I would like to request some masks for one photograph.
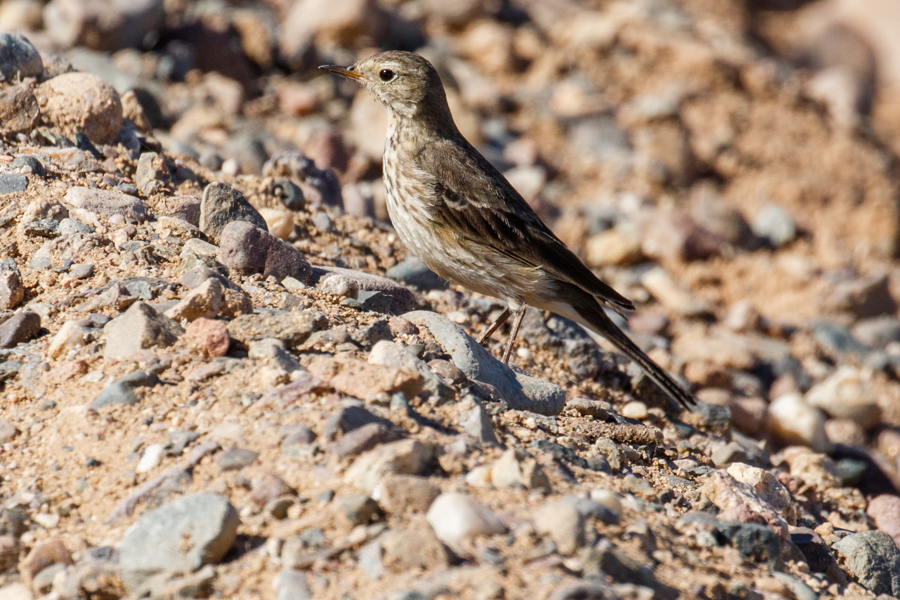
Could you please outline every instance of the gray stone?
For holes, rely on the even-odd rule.
[[[43,63],[40,55],[33,45],[22,34],[10,33],[2,33],[0,37],[0,82],[17,82],[26,77],[39,77],[43,72]]]
[[[288,243],[245,221],[233,221],[220,230],[220,247],[216,258],[230,270],[245,275],[260,273],[266,277],[273,276],[280,280],[291,277],[303,283],[308,282],[312,273],[311,267],[301,252]]]
[[[427,327],[435,339],[451,357],[452,362],[471,379],[493,386],[511,409],[524,410],[546,415],[555,415],[560,413],[565,405],[565,391],[557,385],[515,372],[488,353],[483,347],[465,333],[463,329],[442,316],[428,311],[413,311],[402,316],[417,325]]]
[[[119,404],[133,405],[139,402],[140,398],[135,392],[135,388],[146,387],[152,387],[159,384],[160,380],[154,372],[145,370],[138,370],[120,378],[102,390],[90,406],[95,409],[110,405]]]
[[[294,445],[309,444],[315,441],[317,436],[310,428],[304,425],[299,425],[292,430],[282,439],[281,444],[282,447],[288,447]]]
[[[302,190],[288,178],[279,178],[273,181],[271,189],[273,195],[280,200],[285,207],[293,211],[298,211],[303,209],[306,205],[306,200]]]
[[[900,319],[893,316],[882,316],[860,321],[855,324],[851,330],[852,336],[861,343],[866,346],[879,349],[884,349],[890,342],[900,342]]]
[[[881,531],[867,531],[859,533],[851,533],[832,546],[836,552],[846,571],[858,581],[862,586],[876,594],[900,595],[900,550],[888,533]]]
[[[748,523],[733,521],[716,522],[716,529],[729,543],[746,557],[754,561],[767,564],[773,568],[779,566],[782,560],[782,541],[778,534],[772,528],[756,523]]]
[[[41,327],[41,318],[37,313],[29,311],[21,311],[0,324],[0,348],[11,348],[21,343],[27,342],[34,338],[39,334]]]
[[[91,264],[81,264],[79,265],[75,265],[69,269],[69,275],[75,279],[85,279],[93,275],[94,270],[94,266]]]
[[[27,173],[33,174],[39,177],[44,177],[46,173],[43,164],[38,159],[33,156],[27,155],[19,155],[10,164],[10,169],[17,170]]]
[[[231,547],[235,539],[240,521],[237,511],[226,498],[215,494],[200,493],[188,495],[145,514],[125,532],[119,548],[122,579],[128,591],[134,591],[152,576],[162,573],[174,575],[193,572],[208,564],[213,564],[221,560]]]
[[[4,195],[23,191],[27,188],[28,182],[27,178],[23,175],[10,173],[0,174],[0,195]]]
[[[172,345],[184,332],[180,325],[174,321],[156,312],[150,305],[143,302],[135,302],[123,313],[111,321],[104,327],[103,336],[106,343],[104,350],[104,357],[108,359],[125,360],[145,349],[155,347],[166,347]]]
[[[228,331],[231,338],[247,344],[251,342],[268,338],[280,339],[289,349],[304,343],[314,332],[327,328],[327,318],[321,313],[313,311],[301,311],[299,312],[267,312],[256,314],[248,314],[239,316],[228,324]]]
[[[370,363],[396,367],[419,372],[423,377],[425,381],[424,389],[440,398],[448,398],[455,394],[454,390],[442,382],[440,378],[420,359],[413,354],[408,348],[389,340],[382,340],[376,342],[372,347],[368,359]]]
[[[218,182],[213,182],[204,189],[200,207],[199,229],[217,243],[223,229],[230,223],[236,221],[242,221],[247,222],[264,231],[268,231],[265,221],[259,213],[238,190],[224,183]]]
[[[401,435],[396,428],[381,422],[372,422],[352,430],[341,437],[333,444],[332,449],[337,456],[342,457],[354,456],[370,450],[378,445],[392,442],[400,439]]]
[[[780,247],[792,241],[797,235],[796,226],[790,214],[780,206],[775,204],[768,204],[757,214],[752,223],[751,228],[756,236],[767,240],[774,247]]]
[[[459,422],[461,428],[466,434],[470,435],[480,442],[496,445],[501,445],[495,434],[492,420],[490,415],[482,403],[473,397],[470,396],[463,399],[460,404],[463,411],[460,415]],[[465,409],[467,399],[471,404],[471,408]]]
[[[288,568],[281,571],[276,577],[274,582],[276,591],[276,595],[275,600],[310,600],[311,596],[306,581],[306,573]]]
[[[154,152],[142,152],[138,161],[135,177],[135,182],[137,187],[143,196],[146,197],[164,190],[171,181],[171,175],[163,157]]]
[[[299,183],[307,202],[311,204],[325,204],[333,206],[343,206],[342,191],[340,181],[336,173],[330,169],[319,169],[314,161],[297,151],[287,151],[275,154],[263,167],[262,174],[267,177],[286,176]],[[300,8],[299,13],[304,21],[308,21],[307,17],[306,8]],[[295,4],[294,13],[298,11]]]
[[[390,312],[396,314],[402,313],[413,309],[416,305],[415,295],[410,290],[391,279],[345,268],[322,266],[313,266],[313,279],[317,280],[319,286],[333,289],[341,287],[339,284],[346,282],[351,289],[355,288],[357,292],[364,291],[380,292],[392,298]]]
[[[219,467],[223,471],[239,470],[243,468],[252,465],[260,454],[249,449],[239,448],[230,448],[221,454],[218,460]]]
[[[21,226],[23,233],[30,237],[35,237],[54,238],[58,233],[59,220],[48,218],[24,223]]]
[[[431,270],[420,260],[416,258],[408,258],[402,262],[395,265],[386,271],[386,275],[391,278],[423,291],[435,289],[443,289],[447,287],[447,282]]]
[[[368,524],[379,517],[381,513],[380,509],[376,501],[366,494],[355,494],[355,495],[336,497],[333,502],[333,506],[335,510],[335,519],[340,527],[347,531],[352,530],[355,526]]]
[[[77,186],[68,188],[64,197],[65,203],[71,207],[70,212],[75,218],[82,219],[81,210],[89,214],[84,219],[90,221],[88,217],[92,214],[108,218],[114,215],[119,215],[142,223],[146,218],[149,210],[146,204],[137,197],[111,190],[104,190]]]
[[[57,229],[57,233],[61,235],[86,234],[93,233],[94,229],[87,225],[75,219],[69,218],[68,217],[61,220]]]

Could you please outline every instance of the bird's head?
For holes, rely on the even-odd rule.
[[[409,117],[425,114],[432,115],[438,113],[442,117],[449,114],[445,93],[439,75],[429,61],[414,53],[399,51],[388,51],[371,56],[347,67],[324,65],[319,68],[353,80],[365,87],[392,112],[397,115]]]

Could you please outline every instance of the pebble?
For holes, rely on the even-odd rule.
[[[14,83],[28,77],[40,77],[43,72],[43,64],[40,54],[25,36],[15,33],[1,33],[0,38],[0,82],[9,83]]]
[[[15,425],[6,419],[0,419],[0,443],[6,443],[17,437],[21,432]]]
[[[364,490],[373,490],[378,483],[386,476],[394,474],[419,475],[423,474],[434,455],[434,449],[416,440],[405,439],[380,446],[363,454],[356,459],[347,470],[344,477],[344,481]]]
[[[890,535],[882,531],[866,531],[847,535],[832,546],[847,572],[857,580],[864,587],[875,594],[900,595],[900,576],[898,576],[898,565],[900,565],[900,551]]]
[[[218,461],[219,468],[223,471],[229,471],[238,470],[251,465],[258,459],[259,453],[248,449],[240,448],[230,448],[220,455]]]
[[[382,513],[377,502],[366,494],[356,494],[348,496],[339,496],[333,500],[332,505],[336,523],[345,533],[360,525],[366,525],[379,518]]]
[[[0,195],[4,195],[21,192],[25,191],[28,185],[28,180],[24,175],[9,173],[0,174]]]
[[[283,496],[296,496],[296,491],[278,475],[271,473],[267,473],[260,479],[254,482],[250,498],[257,505],[263,506]]]
[[[458,553],[465,553],[465,548],[468,542],[476,537],[484,535],[489,536],[506,532],[507,528],[494,514],[491,510],[467,494],[451,492],[442,494],[435,499],[427,513],[427,520],[439,540]]]
[[[26,582],[30,582],[38,573],[50,566],[55,564],[70,565],[74,563],[70,552],[58,537],[52,537],[37,542],[28,555],[24,558],[19,566],[19,570]]]
[[[296,185],[288,178],[279,178],[273,181],[271,189],[273,195],[280,200],[283,205],[289,210],[294,211],[299,211],[305,208],[306,204],[306,200],[301,188]]]
[[[39,120],[40,112],[37,99],[34,95],[32,86],[25,84],[19,84],[0,90],[0,131],[8,135],[20,133],[26,133],[32,130]]]
[[[0,310],[7,310],[12,309],[19,305],[24,298],[25,290],[17,271],[5,270],[0,270]]]
[[[761,524],[773,529],[783,539],[787,537],[788,531],[788,525],[784,518],[756,492],[754,488],[747,484],[739,481],[725,471],[717,470],[707,479],[701,490],[702,494],[721,510],[718,516],[719,520]]]
[[[638,401],[630,401],[623,406],[622,411],[622,416],[633,419],[639,420],[643,420],[647,418],[649,414],[648,409],[645,403]]]
[[[288,568],[281,570],[275,578],[273,582],[275,589],[275,600],[309,600],[312,598],[306,580],[306,574],[302,572]]]
[[[381,394],[391,394],[402,391],[408,398],[414,398],[424,387],[424,378],[416,371],[370,363],[349,357],[321,357],[313,360],[307,367],[310,372],[321,380],[328,383],[337,390],[349,395],[365,400],[370,400]]]
[[[881,410],[877,400],[877,395],[872,388],[871,376],[853,366],[844,365],[823,381],[817,384],[806,393],[805,398],[807,404],[821,409],[834,418],[850,419],[865,429],[873,427],[881,421]]]
[[[109,360],[125,360],[148,348],[171,346],[184,332],[178,323],[158,313],[148,303],[138,301],[134,303],[123,313],[106,324],[103,329],[103,338],[105,342],[104,357]]]
[[[577,550],[586,544],[586,524],[585,519],[574,503],[566,499],[563,499],[544,504],[537,512],[535,516],[535,527],[539,534],[546,535],[555,542],[557,553],[567,556],[573,555]]]
[[[389,340],[380,340],[373,345],[368,358],[368,362],[417,372],[424,378],[424,389],[432,395],[442,398],[447,398],[454,394],[454,390],[445,384],[441,380],[423,361],[412,354],[407,348]]]
[[[769,406],[767,420],[770,432],[786,443],[797,443],[802,444],[821,452],[829,452],[831,448],[831,443],[825,430],[825,416],[819,409],[812,407],[806,403],[801,395],[796,393],[789,393],[776,398]]]
[[[645,258],[641,248],[640,240],[637,238],[636,231],[633,235],[629,230],[621,228],[612,228],[592,235],[586,242],[584,254],[587,264],[593,266],[603,266],[610,265],[629,266],[637,263]]]
[[[392,474],[384,477],[373,490],[372,497],[386,513],[402,515],[410,513],[425,513],[441,492],[440,488],[426,478],[413,475]]]
[[[764,563],[774,568],[780,566],[782,558],[782,546],[783,540],[776,531],[767,526],[758,523],[734,522],[725,520],[720,517],[721,522],[716,523],[715,530],[746,557],[757,562]]]
[[[790,214],[783,208],[776,204],[768,204],[756,215],[751,224],[751,229],[756,236],[766,240],[775,248],[782,247],[795,239],[797,235],[797,228]]]
[[[794,525],[799,515],[799,511],[794,503],[790,493],[778,479],[767,470],[741,463],[734,463],[727,468],[727,473],[739,481],[752,487],[762,500],[771,506],[781,514],[789,524]]]
[[[386,276],[408,285],[421,291],[427,291],[437,289],[445,289],[447,286],[447,282],[431,270],[420,260],[416,258],[407,258],[407,259],[393,266],[386,271]]]
[[[68,135],[74,136],[81,131],[92,142],[100,144],[112,143],[119,134],[123,120],[123,110],[120,98],[114,87],[96,75],[80,72],[60,74],[36,86],[35,95],[40,106],[42,119],[50,123]]]
[[[342,436],[333,444],[332,449],[335,454],[340,457],[354,456],[370,450],[378,445],[395,441],[403,437],[396,429],[389,425],[379,422],[373,422],[356,428]]]
[[[287,348],[294,348],[307,341],[314,332],[324,330],[327,326],[327,320],[323,314],[313,311],[297,311],[295,312],[265,312],[242,315],[237,317],[228,323],[227,328],[232,339],[237,340],[248,346],[250,342],[269,338],[282,340]]]
[[[432,569],[445,568],[449,565],[449,557],[446,549],[436,535],[428,520],[423,516],[414,516],[405,527],[401,527],[389,532],[382,543],[383,554],[382,561],[384,568],[391,572],[398,573],[423,569],[428,570]]]
[[[148,472],[153,470],[160,464],[165,448],[165,444],[151,444],[146,447],[143,452],[137,466],[135,468],[135,472],[139,474]]]
[[[896,314],[898,306],[891,293],[889,279],[886,275],[839,277],[837,281],[828,286],[828,293],[821,300],[823,307],[830,311],[845,311],[860,319],[870,318],[885,315],[892,316]]]
[[[23,311],[15,314],[11,317],[0,324],[0,348],[12,348],[19,344],[25,343],[33,339],[38,336],[41,330],[41,318],[37,313],[29,311]]]
[[[72,349],[82,346],[89,340],[94,330],[90,328],[84,327],[77,321],[66,321],[57,333],[50,341],[47,350],[47,356],[51,358],[56,358]]]
[[[790,474],[800,479],[807,484],[819,489],[840,488],[841,484],[840,474],[834,462],[827,456],[811,449],[800,446],[793,446],[785,449],[776,456],[788,465]]]
[[[416,325],[426,327],[445,351],[450,354],[452,362],[470,379],[488,384],[494,387],[508,404],[509,408],[516,410],[525,410],[544,415],[555,415],[560,413],[565,405],[565,392],[557,385],[525,375],[514,372],[488,353],[484,348],[467,335],[463,329],[442,316],[428,311],[413,311],[402,316]]]
[[[688,292],[681,288],[668,274],[662,267],[654,267],[644,273],[641,277],[641,283],[650,293],[655,298],[665,307],[676,312],[685,317],[695,317],[709,313],[710,309],[707,303],[694,297]]]
[[[97,215],[108,219],[114,218],[116,215],[140,222],[145,220],[149,211],[148,207],[143,201],[136,197],[116,191],[74,186],[68,188],[64,196],[64,203],[70,207],[70,215],[82,222],[97,222]]]
[[[265,277],[273,276],[280,281],[287,277],[292,277],[303,283],[308,282],[312,273],[311,267],[302,253],[291,245],[246,221],[240,220],[230,222],[220,229],[220,246],[217,256],[218,261],[232,271],[245,275],[260,273]]]
[[[496,462],[491,466],[491,483],[496,488],[522,488],[532,490],[542,490],[549,492],[551,487],[548,477],[535,459],[522,450],[511,448],[506,450]]]
[[[247,222],[263,231],[267,231],[267,226],[264,219],[239,191],[227,184],[220,182],[213,182],[206,186],[201,199],[199,225],[200,230],[214,241],[218,242],[222,231],[228,224],[237,221]]]
[[[235,541],[240,520],[237,511],[226,498],[215,494],[199,493],[184,496],[159,508],[147,512],[124,533],[119,548],[119,560],[123,582],[128,590],[133,592],[150,578],[161,573],[169,575],[194,572],[207,564],[214,564],[223,558]]]
[[[349,289],[349,293],[340,294],[355,297],[361,291],[381,292],[391,298],[390,312],[396,314],[405,312],[414,308],[416,304],[416,299],[412,292],[407,288],[390,279],[345,268],[315,266],[313,275],[319,277],[319,286],[325,289],[334,288],[338,281]]]
[[[151,371],[139,370],[119,378],[101,391],[91,404],[91,408],[95,409],[116,404],[134,405],[140,402],[140,398],[135,392],[135,388],[150,387],[158,385],[160,381],[157,375]]]
[[[201,318],[211,319],[217,316],[221,308],[224,292],[223,287],[216,278],[209,278],[198,286],[192,289],[176,304],[164,312],[165,316],[176,321],[194,321]]]
[[[259,211],[266,223],[269,232],[274,236],[285,241],[293,234],[295,227],[292,213],[286,210],[269,208],[261,208]]]
[[[500,443],[496,435],[491,417],[483,403],[472,397],[468,397],[461,400],[459,404],[460,412],[459,424],[463,432],[471,436],[476,440],[480,442],[499,446]],[[470,405],[472,408],[465,408]]]
[[[868,506],[866,510],[867,514],[873,519],[877,528],[891,536],[897,542],[900,538],[900,496],[889,494],[882,494],[869,500]]]

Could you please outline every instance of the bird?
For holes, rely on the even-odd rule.
[[[600,335],[635,362],[679,408],[695,410],[697,400],[633,342],[605,311],[634,311],[634,304],[598,278],[544,223],[508,180],[464,138],[455,124],[439,74],[430,62],[415,52],[384,51],[347,66],[324,65],[319,68],[351,80],[364,87],[387,108],[388,120],[383,159],[383,174],[388,212],[396,233],[407,249],[439,276],[475,292],[505,301],[507,308],[476,341],[482,344],[513,315],[512,329],[502,355],[502,363],[507,364],[528,305],[567,318]]]

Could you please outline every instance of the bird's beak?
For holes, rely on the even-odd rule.
[[[330,65],[323,65],[318,68],[354,80],[364,80],[364,75],[352,70],[352,67],[346,67]]]

